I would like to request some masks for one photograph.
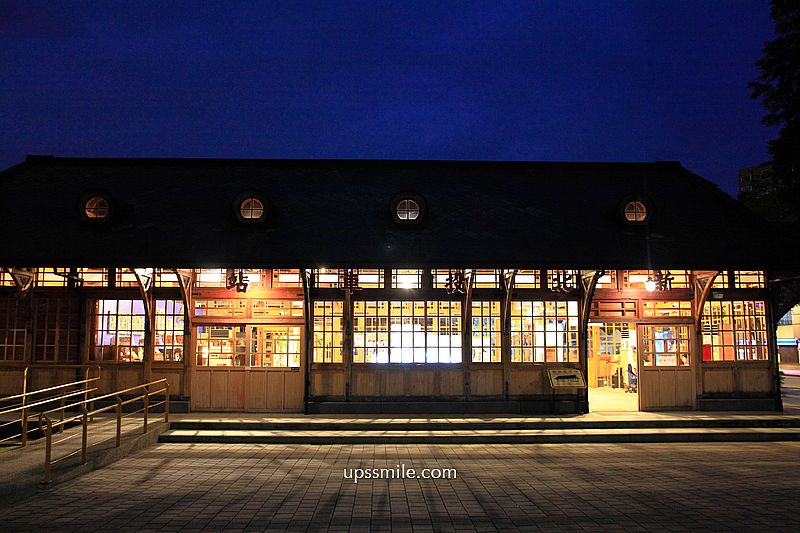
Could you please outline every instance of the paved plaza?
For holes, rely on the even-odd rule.
[[[795,510],[800,482],[796,459],[800,458],[800,443],[701,444],[439,445],[334,445],[315,446],[187,444],[160,444],[101,469],[0,508],[0,522],[4,531],[184,531],[211,530],[248,531],[274,530],[449,531],[580,531],[727,530],[800,531],[800,516]],[[394,467],[399,464],[409,468],[457,468],[457,479],[363,479],[357,484],[343,476],[346,468]]]

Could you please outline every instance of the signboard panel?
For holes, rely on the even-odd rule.
[[[580,369],[570,368],[549,368],[547,370],[550,383],[552,388],[582,388],[586,386],[583,374]]]

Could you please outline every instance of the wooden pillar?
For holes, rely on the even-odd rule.
[[[353,310],[352,295],[350,290],[344,290],[343,313],[343,324],[344,326],[342,348],[343,352],[342,356],[342,360],[345,370],[345,401],[350,401],[352,377],[353,347]]]
[[[773,299],[778,298],[774,289],[774,283],[767,281],[767,296],[768,300],[765,304],[765,309],[767,324],[768,357],[770,372],[773,378],[772,392],[775,394],[776,410],[783,411],[780,381],[780,372],[778,364],[777,331],[777,322],[781,317],[775,317],[775,307],[773,304]],[[769,279],[768,273],[765,274],[766,279]]]
[[[474,275],[474,270],[467,274],[465,273],[466,288],[463,300],[462,309],[462,318],[463,322],[462,333],[462,362],[464,381],[463,386],[464,396],[468,401],[471,396],[471,379],[472,351],[472,294]]]
[[[505,400],[509,400],[509,384],[511,365],[511,306],[516,270],[512,270],[508,273],[504,272],[501,275],[501,286],[503,290],[503,304],[501,308],[501,359],[503,368],[502,393]]]

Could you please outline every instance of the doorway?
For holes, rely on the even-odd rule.
[[[638,329],[638,336],[640,340],[639,371],[639,381],[641,390],[639,403],[642,410],[682,409],[694,408],[695,386],[691,345],[693,326],[681,324],[639,324]]]
[[[243,411],[301,411],[303,407],[303,362],[305,354],[303,326],[292,324],[207,324],[194,327],[195,364],[192,374],[192,409],[200,410]]]
[[[637,330],[635,324],[627,322],[593,322],[589,323],[588,378],[590,407],[592,411],[639,411],[638,388],[630,378],[628,371],[629,365],[635,372],[637,367]]]

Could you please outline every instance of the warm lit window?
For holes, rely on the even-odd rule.
[[[340,271],[336,269],[317,269],[313,271],[314,281],[314,286],[317,288],[340,288]]]
[[[163,269],[159,268],[155,270],[155,274],[154,285],[157,287],[176,287],[180,286],[178,276],[174,270],[168,269]]]
[[[595,318],[637,318],[636,300],[595,300],[591,301],[590,317]]]
[[[144,355],[145,316],[144,303],[140,300],[96,300],[92,313],[93,333],[94,333],[92,359],[97,361],[142,362]]]
[[[626,203],[624,210],[625,219],[629,222],[644,222],[647,217],[647,210],[643,202],[637,200],[633,200]]]
[[[155,300],[155,342],[154,361],[182,361],[184,349],[185,308],[182,300]]]
[[[344,269],[320,269],[314,271],[315,286],[318,288],[342,288],[345,286],[346,276],[348,271]],[[358,288],[384,288],[384,269],[352,269],[352,275],[354,275]]]
[[[412,199],[403,199],[398,202],[396,208],[396,216],[401,221],[414,221],[419,218],[421,211],[419,203]]]
[[[220,366],[298,368],[300,363],[301,326],[269,325],[241,325],[239,326],[197,326],[197,362],[199,366]]]
[[[35,361],[74,363],[78,361],[79,306],[78,298],[38,298],[35,302],[35,323],[33,357]]]
[[[564,291],[575,290],[578,286],[578,271],[574,270],[546,270],[547,279],[547,288]]]
[[[725,289],[729,288],[729,271],[720,271],[713,281],[712,288]]]
[[[690,361],[689,342],[689,330],[688,326],[666,325],[645,325],[640,327],[639,346],[641,359],[643,366],[688,366]]]
[[[227,287],[230,283],[229,277],[234,278],[236,282],[240,281],[240,273],[242,278],[241,280],[247,283],[248,287],[256,287],[267,286],[269,279],[268,272],[262,269],[201,269],[196,271],[195,282],[195,287]]]
[[[511,301],[511,361],[528,363],[533,362],[578,362],[578,303],[574,301]]]
[[[20,361],[24,360],[24,353],[27,336],[22,306],[19,299],[15,298],[4,298],[0,300],[0,361]]]
[[[645,284],[648,279],[654,280],[658,280],[658,273],[660,272],[662,283],[658,290],[686,289],[690,288],[690,272],[686,270],[665,270],[658,271],[654,270],[624,270],[622,284],[624,288],[643,289],[647,289]]]
[[[13,286],[15,285],[14,281],[12,277],[9,273],[5,271],[5,269],[0,268],[0,286]]]
[[[297,288],[302,287],[302,281],[299,269],[272,269],[272,287],[275,288],[286,287]]]
[[[63,287],[67,286],[70,275],[70,269],[66,268],[51,268],[41,267],[36,269],[36,286],[58,286]]]
[[[691,317],[691,301],[674,301],[652,300],[643,300],[643,316],[656,318],[663,317]]]
[[[617,289],[616,276],[616,270],[606,270],[602,276],[598,279],[596,287],[598,289]]]
[[[738,270],[734,272],[734,287],[739,289],[746,288],[764,288],[765,284],[764,271],[742,271]]]
[[[194,315],[200,317],[245,317],[247,310],[247,300],[243,299],[227,299],[223,300],[194,300]]]
[[[280,318],[303,317],[303,300],[252,300],[252,316],[255,318],[269,317]]]
[[[313,363],[341,363],[343,350],[343,301],[315,301],[313,311]]]
[[[410,289],[416,289],[421,288],[421,280],[422,270],[416,269],[391,269],[391,288]]]
[[[79,268],[77,274],[82,281],[82,286],[108,286],[109,281],[108,270],[103,268]]]
[[[367,302],[355,301],[354,306],[354,362],[397,363],[460,363],[462,359],[461,303],[445,301],[390,301]]]
[[[265,212],[264,202],[260,198],[253,196],[246,196],[241,201],[239,205],[239,212],[243,220],[248,221],[257,221],[263,219]]]
[[[522,289],[537,289],[541,288],[541,270],[517,270],[514,280],[514,287]]]
[[[108,218],[110,211],[110,206],[108,200],[101,196],[92,196],[85,201],[84,206],[84,216],[88,219],[93,219],[95,220]]]
[[[704,307],[702,323],[702,356],[704,361],[759,360],[764,360],[768,358],[765,303],[761,301],[707,301]]]
[[[472,362],[501,362],[501,306],[499,301],[472,301]]]
[[[478,269],[472,271],[472,282],[473,288],[499,288],[499,271],[484,269]]]

